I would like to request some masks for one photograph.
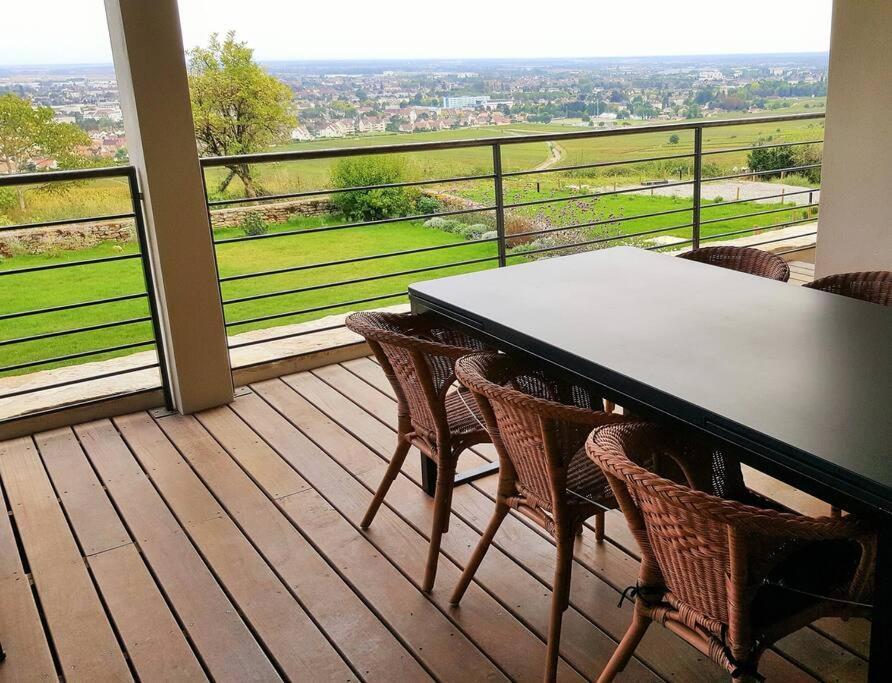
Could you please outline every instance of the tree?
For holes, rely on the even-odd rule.
[[[235,39],[235,33],[231,30],[221,42],[217,34],[212,34],[207,47],[197,47],[189,51],[189,87],[196,137],[203,153],[218,156],[245,154],[265,150],[271,145],[286,141],[297,123],[291,90],[283,83],[267,73],[254,61],[253,50]],[[261,190],[248,164],[236,163],[227,167],[228,173],[219,186],[219,192],[224,192],[236,175],[242,181],[247,197],[256,197]]]
[[[57,123],[53,118],[53,110],[49,107],[33,107],[29,100],[10,93],[0,95],[0,162],[4,162],[10,173],[22,172],[34,158],[42,156],[55,159],[60,168],[69,168],[76,165],[78,158],[76,150],[79,146],[88,145],[90,141],[86,133],[73,124]],[[17,190],[19,209],[25,210],[24,188]]]
[[[748,155],[748,168],[757,173],[759,178],[763,180],[769,180],[780,177],[777,173],[769,173],[777,170],[796,166],[793,150],[789,147],[768,147],[756,146]]]
[[[676,134],[671,134],[669,137],[668,142],[673,145],[678,144],[680,140],[679,136]]]

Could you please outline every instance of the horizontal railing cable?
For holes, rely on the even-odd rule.
[[[380,295],[308,308],[302,309],[295,311],[272,314],[225,323],[226,328],[233,327],[279,319],[297,316],[360,304],[406,296],[407,290],[402,291],[389,294]]]
[[[213,242],[217,245],[244,242],[257,240],[316,233],[404,222],[422,220],[446,216],[462,215],[489,211],[493,211],[498,207],[492,206],[484,206],[482,207],[453,210],[441,212],[394,217],[324,226],[292,230],[255,235],[248,235],[241,237],[220,239]]]
[[[263,271],[221,277],[219,281],[222,283],[254,278],[278,275],[288,273],[351,264],[359,262],[389,258],[420,253],[450,249],[497,242],[499,238],[485,238],[432,246],[415,248],[406,250],[361,256],[331,261],[306,264]]]
[[[328,283],[323,283],[296,288],[243,296],[222,301],[225,306],[263,299],[297,294],[337,287],[351,285],[426,272],[482,263],[485,262],[498,260],[498,256],[491,256],[450,263],[433,265],[389,273],[367,276]]]
[[[153,321],[150,316],[113,321],[80,327],[48,332],[22,337],[4,340],[0,340],[0,347],[48,339],[82,333],[114,328]]]
[[[108,222],[112,221],[130,219],[134,219],[134,213],[129,213],[109,214],[92,217],[82,217],[67,219],[58,219],[50,221],[35,222],[22,224],[4,225],[0,227],[0,232],[5,232],[21,230],[29,230],[43,228],[48,228],[61,226]]]
[[[129,260],[142,258],[141,254],[140,253],[129,254],[77,261],[65,262],[5,270],[0,270],[0,276],[7,276],[52,270],[63,268],[69,268]]]
[[[11,365],[0,367],[0,373],[9,372],[32,367],[99,355],[137,348],[147,346],[153,346],[156,342],[153,340],[142,341],[124,344],[108,347],[69,354]]]
[[[337,194],[352,192],[360,192],[381,189],[402,188],[478,180],[493,179],[494,174],[484,174],[471,176],[462,176],[429,180],[411,181],[339,188],[333,188],[269,195],[265,195],[208,201],[208,206],[212,206],[280,200]]]
[[[160,367],[158,363],[153,363],[130,368],[126,368],[106,373],[77,378],[65,381],[28,388],[13,392],[0,394],[0,400],[12,398],[24,395],[36,393],[60,388],[109,378]]]
[[[85,308],[147,298],[147,293],[132,294],[74,303],[16,312],[9,313],[0,315],[0,321],[14,319],[31,316]]]

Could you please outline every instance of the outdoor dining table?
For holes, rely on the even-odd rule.
[[[416,283],[408,289],[414,311],[428,310],[485,339],[499,349],[530,358],[598,387],[603,396],[643,416],[685,424],[740,447],[746,464],[841,508],[876,520],[879,538],[870,650],[869,681],[892,681],[892,388],[892,309],[632,247],[618,247]],[[436,473],[424,462],[430,487]]]

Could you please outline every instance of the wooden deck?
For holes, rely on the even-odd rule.
[[[371,529],[363,534],[357,524],[383,473],[394,444],[395,404],[379,366],[365,358],[256,384],[240,391],[235,403],[190,417],[134,414],[0,443],[0,474],[9,515],[0,524],[0,638],[9,655],[0,668],[0,679],[273,680],[540,680],[554,557],[552,542],[521,516],[507,519],[460,608],[450,608],[446,599],[493,508],[494,476],[457,488],[434,594],[419,593],[431,515],[431,500],[421,491],[419,459],[411,456]],[[616,608],[621,590],[636,581],[636,549],[619,514],[608,514],[608,542],[598,545],[589,531],[578,540],[570,610],[565,615],[560,678],[567,681],[592,678],[602,668],[630,619],[631,605]],[[824,621],[785,639],[763,659],[768,680],[862,680],[866,675],[867,621]],[[665,629],[651,628],[623,680],[725,680],[719,669]],[[463,467],[471,468],[494,456],[490,446],[465,455]],[[823,508],[822,503],[792,493],[799,506]]]

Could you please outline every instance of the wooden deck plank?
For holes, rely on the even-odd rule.
[[[172,511],[269,652],[288,679],[352,680],[354,674],[283,583],[212,495],[148,414],[140,413],[114,419],[114,423]]]
[[[549,581],[554,552],[549,539],[545,546],[528,537],[522,529],[524,525],[544,536],[538,527],[519,516],[512,515],[504,522],[494,544],[516,555],[518,562],[531,571],[536,570],[543,581]],[[637,573],[637,559],[626,556],[611,544],[595,544],[590,534],[583,537],[581,544],[577,544],[576,559],[595,574],[606,579],[617,589],[634,584]],[[456,491],[453,500],[453,509],[480,530],[484,529],[490,513],[495,491],[495,477],[489,477],[469,487],[462,487]],[[592,597],[598,595],[599,582],[588,575],[576,572],[571,590],[571,604],[595,611],[594,619],[601,625],[609,623],[618,616],[617,610],[603,611],[603,590],[600,601],[593,601]],[[661,629],[650,629],[640,647],[640,653],[645,662],[652,642],[656,662],[664,658],[661,654],[666,648],[665,638],[679,640]],[[776,666],[779,673],[788,678],[797,673],[791,665],[769,653],[762,662],[767,674]],[[355,365],[365,365],[365,375],[381,386],[383,375],[376,364],[360,364],[354,360]],[[630,617],[626,614],[620,617],[621,623],[612,622],[617,636],[621,635]],[[467,495],[473,487],[487,492],[489,501]],[[363,408],[369,407],[370,402],[380,400],[364,394]],[[334,381],[337,373],[327,369],[328,380]],[[410,457],[404,470],[411,471],[413,461]],[[410,474],[417,482],[420,478],[420,472],[415,471]],[[619,517],[622,531],[626,532],[624,521]],[[344,388],[355,392],[355,387],[350,384]],[[392,416],[389,421],[392,428],[395,422]],[[703,666],[695,661],[694,666]],[[820,645],[828,646],[826,641]],[[716,668],[716,675],[721,675]]]
[[[288,497],[283,507],[341,571],[416,652],[438,678],[449,680],[460,670],[476,676],[497,675],[497,670],[479,655],[468,637],[482,647],[484,642],[493,641],[488,654],[516,680],[540,680],[542,664],[532,656],[517,657],[518,643],[526,650],[538,647],[544,657],[542,643],[520,629],[483,591],[468,595],[469,603],[485,602],[487,609],[471,611],[467,622],[461,620],[459,629],[418,590],[419,577],[426,555],[426,543],[413,529],[398,521],[388,509],[383,507],[375,521],[375,526],[391,529],[385,541],[400,548],[402,561],[398,573],[389,557],[348,521],[358,519],[371,499],[371,494],[330,459],[327,454],[257,396],[250,395],[237,398],[232,407],[282,457],[294,466],[298,474],[316,488],[308,502],[301,501],[304,494]],[[249,459],[264,456],[260,451],[239,454],[230,451],[250,472],[252,468]],[[449,583],[457,579],[457,570],[451,565],[442,561],[439,570]],[[265,388],[280,388],[297,397],[292,390],[279,381],[262,383]],[[563,664],[560,676],[576,678]],[[499,634],[512,637],[509,642],[500,642]],[[510,652],[510,660],[501,655]]]
[[[244,600],[258,601],[266,611],[249,606],[271,626],[274,580],[256,581],[263,566],[279,582],[275,602],[302,609],[320,638],[363,680],[540,680],[554,557],[552,539],[528,519],[513,515],[506,521],[460,608],[448,606],[449,593],[492,511],[495,475],[455,489],[451,530],[444,538],[437,585],[429,597],[417,590],[426,557],[432,502],[421,490],[419,456],[413,451],[369,532],[356,527],[393,451],[395,414],[392,390],[374,360],[363,358],[260,384],[233,404],[191,417],[135,415],[118,421],[138,420],[143,441],[139,459],[109,420],[67,429],[0,445],[0,475],[9,487],[9,467],[21,469],[30,489],[10,488],[10,503],[30,495],[31,519],[21,509],[0,522],[0,636],[10,655],[0,667],[0,681],[82,677],[64,671],[49,630],[50,610],[62,615],[71,599],[70,573],[80,571],[114,638],[112,654],[143,680],[198,680],[206,673],[218,680],[273,680],[284,670],[271,664],[271,651],[245,610]],[[639,551],[620,513],[608,513],[609,543],[597,544],[588,532],[577,541],[570,609],[566,612],[559,679],[574,682],[596,675],[628,623],[631,605],[616,610],[618,591],[635,580]],[[769,680],[863,680],[870,624],[824,619],[786,639],[763,659],[762,671]],[[622,680],[721,680],[725,675],[664,628],[649,631]],[[47,571],[47,540],[31,586],[28,541],[67,534],[69,565]],[[795,491],[770,491],[806,513],[821,514],[826,506]],[[463,458],[463,468],[493,458],[493,448],[485,444]],[[171,665],[169,641],[184,649],[174,659],[192,658],[188,670]],[[31,451],[24,464],[6,456],[10,447]],[[236,577],[232,567],[250,557],[245,577]],[[313,670],[313,680],[337,676]],[[115,678],[105,670],[90,678]],[[774,485],[754,477],[758,488]]]
[[[310,489],[305,482],[295,481],[294,472],[281,458],[269,458],[260,463],[267,467],[263,478],[280,494],[270,500],[210,434],[216,435],[240,451],[258,448],[258,436],[228,409],[220,408],[199,415],[201,422],[191,417],[172,416],[159,420],[160,426],[280,576],[295,592],[308,611],[366,681],[417,681],[430,679],[427,673],[333,569],[326,563],[273,502]],[[287,466],[290,472],[281,472],[280,465]]]
[[[492,548],[478,571],[476,581],[492,592],[511,598],[516,586],[532,584],[539,587],[537,599],[518,601],[518,608],[533,623],[538,623],[544,633],[550,594],[542,594],[541,585],[550,590],[556,553],[552,544],[516,520],[508,518],[496,538],[502,539],[513,530],[508,542],[498,543]],[[562,638],[562,649],[573,662],[582,654],[591,658],[592,642],[600,642],[585,627],[595,623],[615,640],[620,638],[628,624],[629,613],[615,609],[620,593],[581,567],[575,567],[571,598],[584,593],[587,609],[579,610],[579,600],[571,599],[572,609],[565,614],[565,632]],[[723,680],[724,674],[694,650],[670,634],[653,635],[649,632],[646,643],[641,646],[639,656],[665,678],[684,680],[697,676],[706,681],[711,674],[713,680]],[[449,533],[444,536],[442,551],[463,565],[489,520],[494,503],[471,486],[456,488],[453,499],[454,514]],[[403,468],[406,477],[397,478],[388,502],[408,519],[417,519],[431,503],[418,487],[421,477],[418,456],[412,453]],[[313,420],[313,439],[323,442],[343,459],[346,469],[362,471],[372,484],[380,474],[360,464],[371,455],[364,446],[337,440],[342,431],[324,435],[319,421]],[[353,428],[359,430],[359,438],[365,436],[359,426],[366,423],[350,413]],[[609,641],[597,649],[606,650],[599,657],[612,651],[615,643]],[[587,672],[598,671],[604,662],[589,662]],[[366,395],[363,407],[382,399]],[[305,380],[303,386],[313,386],[317,394],[325,390]],[[331,406],[339,403],[333,396],[325,402]],[[636,565],[627,558],[623,558],[633,571]],[[525,563],[532,559],[536,565],[533,569]]]
[[[265,386],[266,398],[344,467],[341,472],[331,471],[325,478],[350,477],[350,473],[360,472],[359,479],[369,487],[377,486],[387,464],[355,438],[347,434],[335,423],[328,421],[304,398],[291,391],[281,383]],[[416,503],[414,521],[416,551],[410,555],[406,550],[409,545],[404,529],[406,525],[386,507],[380,511],[368,533],[371,538],[416,580],[422,575],[426,555],[427,537],[432,517],[432,502],[418,487],[413,485],[408,488],[408,495]],[[520,617],[524,624],[539,636],[539,648],[547,632],[548,612],[550,596],[540,583],[534,581],[510,560],[504,557],[499,570],[502,604],[491,599],[490,612],[504,611],[506,616]],[[572,612],[566,618],[564,647],[566,659],[585,674],[603,667],[614,644],[589,622]],[[470,593],[463,600],[461,609],[456,610],[448,604],[448,597],[459,576],[459,567],[445,558],[440,561],[437,583],[431,597],[455,618],[463,618],[473,605]],[[344,513],[358,519],[362,514],[365,502],[357,504],[353,499],[344,499]],[[462,536],[465,540],[461,547],[466,559],[479,536],[470,533]],[[634,661],[629,668],[630,675],[646,679],[648,671]],[[511,657],[514,647],[512,642],[494,643],[485,649],[501,646],[507,657]],[[457,530],[458,520],[452,520],[448,536],[457,544],[460,534]],[[405,496],[395,491],[392,498],[402,503]],[[492,587],[487,585],[486,592],[492,593]],[[544,662],[544,651],[539,666]]]
[[[0,668],[0,682],[29,680],[40,681],[57,680],[56,670],[28,577],[25,572],[15,539],[10,516],[6,512],[6,498],[0,488],[0,606],[0,640],[8,656]]]
[[[0,472],[30,566],[33,579],[62,670],[67,680],[131,680],[132,676],[57,499],[34,444],[30,438],[21,438],[0,444]]]
[[[65,428],[36,435],[35,441],[91,569],[100,592],[137,673],[143,680],[204,680],[205,676],[201,666],[111,503],[72,431]]]
[[[218,681],[266,681],[278,679],[278,674],[233,605],[220,586],[109,420],[101,420],[76,427],[75,432],[124,520],[133,535],[211,676]]]

